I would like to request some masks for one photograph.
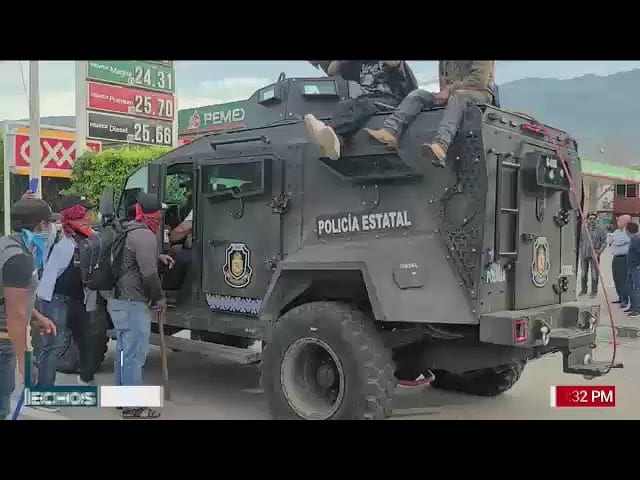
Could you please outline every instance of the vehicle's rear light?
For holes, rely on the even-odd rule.
[[[544,127],[528,123],[524,123],[520,125],[521,129],[529,133],[535,134],[536,135],[543,136],[543,137],[547,135],[547,131]]]
[[[528,319],[524,319],[520,320],[516,320],[514,326],[514,342],[519,343],[526,342],[528,338]]]

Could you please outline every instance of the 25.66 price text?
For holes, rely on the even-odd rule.
[[[168,146],[173,146],[173,132],[171,126],[155,125],[151,125],[141,122],[134,123],[133,141],[140,143]]]

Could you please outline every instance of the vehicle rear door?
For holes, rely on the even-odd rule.
[[[246,299],[262,299],[268,287],[273,269],[281,257],[281,216],[272,211],[271,200],[282,193],[282,163],[278,157],[272,154],[260,154],[198,161],[199,194],[196,215],[202,241],[202,287],[204,292],[218,298],[239,297]]]
[[[563,241],[563,236],[575,236],[575,232],[558,221],[559,216],[570,216],[567,204],[568,188],[561,162],[554,150],[523,141],[518,162],[505,158],[499,158],[497,179],[498,183],[497,228],[497,246],[501,259],[512,265],[514,283],[510,286],[512,308],[517,310],[561,303],[563,293],[558,285],[561,275],[575,275],[575,271],[567,272],[569,267],[573,270],[573,261],[565,261],[563,267],[563,257],[571,258],[567,251],[563,256],[563,248],[573,245],[574,241]]]

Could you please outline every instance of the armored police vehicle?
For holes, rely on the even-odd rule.
[[[354,94],[341,78],[281,78],[256,92],[243,106],[255,125],[250,128],[204,135],[136,170],[128,179],[116,207],[121,217],[139,190],[158,195],[168,206],[163,233],[157,235],[161,250],[174,253],[185,264],[165,287],[171,305],[167,320],[168,334],[187,328],[192,340],[170,337],[170,347],[179,350],[207,349],[244,363],[261,361],[262,383],[274,419],[383,419],[391,413],[391,397],[398,382],[434,373],[433,387],[493,397],[509,389],[521,376],[527,362],[549,353],[562,352],[563,372],[593,377],[608,372],[610,363],[591,359],[600,306],[576,301],[577,238],[580,229],[575,200],[582,201],[581,167],[576,143],[567,133],[492,105],[470,106],[449,152],[447,169],[437,169],[421,158],[421,145],[432,140],[444,110],[424,111],[401,137],[397,151],[376,143],[362,130],[346,145],[339,160],[328,160],[308,139],[302,118],[307,112],[326,120],[340,101]],[[190,241],[171,246],[168,232],[192,210],[193,228]],[[369,122],[368,128],[380,128],[387,114],[381,112]],[[194,192],[188,209],[182,208],[184,185]],[[574,199],[567,173],[578,188]],[[253,342],[263,346],[261,351],[249,347]]]

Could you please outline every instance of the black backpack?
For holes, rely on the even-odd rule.
[[[121,222],[115,222],[111,225],[106,226],[78,243],[82,284],[90,290],[112,290],[121,274],[120,270],[127,233],[145,227],[141,225],[126,227]]]

